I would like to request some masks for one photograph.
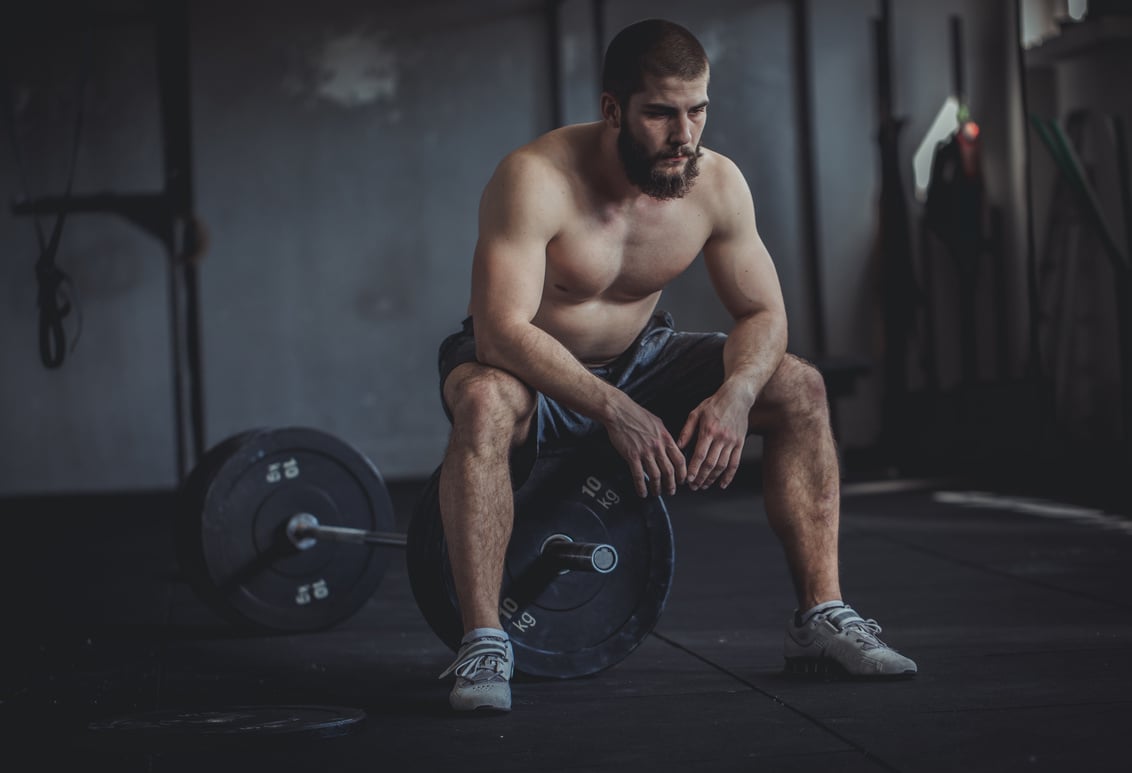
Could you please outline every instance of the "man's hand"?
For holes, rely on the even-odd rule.
[[[618,410],[616,418],[606,423],[609,438],[615,449],[628,463],[637,494],[642,497],[664,493],[675,494],[677,484],[685,481],[687,473],[685,458],[677,444],[658,417],[631,400],[625,399],[625,405]]]
[[[687,481],[691,491],[711,487],[718,479],[722,488],[726,488],[734,479],[740,460],[747,433],[751,403],[740,396],[729,391],[724,387],[705,400],[690,413],[679,436],[678,444],[682,450],[695,438],[696,443],[687,468]]]

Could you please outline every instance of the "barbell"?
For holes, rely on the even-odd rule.
[[[316,516],[309,513],[297,513],[286,522],[284,532],[291,544],[300,550],[307,550],[317,545],[320,540],[325,540],[357,544],[371,544],[404,548],[407,544],[407,536],[398,533],[370,531],[355,528],[321,525]],[[576,543],[569,535],[553,534],[546,538],[539,552],[559,574],[572,570],[608,573],[615,568],[618,560],[616,550],[611,545],[594,543]]]
[[[390,548],[404,547],[412,593],[427,623],[452,650],[458,649],[463,630],[441,522],[438,498],[439,468],[429,480],[415,506],[407,535],[395,532],[393,507],[380,472],[366,456],[343,440],[312,428],[259,429],[234,435],[210,450],[188,477],[182,493],[176,531],[178,557],[186,578],[207,604],[234,623],[262,630],[292,632],[324,630],[347,620],[366,603],[379,586],[389,563]],[[515,520],[505,562],[499,614],[512,639],[518,670],[531,675],[563,678],[595,673],[624,659],[654,627],[666,602],[674,567],[674,543],[668,511],[660,497],[638,498],[607,443],[602,450],[538,459],[526,483],[515,494]]]

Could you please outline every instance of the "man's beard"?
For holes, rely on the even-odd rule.
[[[682,198],[692,186],[699,173],[698,158],[702,154],[699,144],[693,153],[687,148],[673,150],[654,156],[650,155],[644,145],[634,137],[628,127],[623,125],[618,135],[617,145],[619,156],[628,179],[650,197],[662,200]],[[684,154],[686,158],[683,171],[676,174],[667,174],[655,163],[678,152]]]

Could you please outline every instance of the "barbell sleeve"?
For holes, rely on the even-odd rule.
[[[557,568],[568,570],[588,571],[603,574],[610,573],[618,564],[618,555],[616,549],[611,545],[604,543],[589,543],[575,542],[563,536],[549,538],[543,545],[541,555],[554,563]]]

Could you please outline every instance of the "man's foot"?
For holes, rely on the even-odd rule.
[[[440,676],[441,680],[455,673],[456,682],[449,696],[449,701],[452,708],[458,711],[484,710],[505,712],[511,710],[511,695],[509,682],[514,670],[514,656],[510,640],[503,632],[490,629],[476,629],[465,635],[455,661]]]
[[[883,630],[875,620],[863,618],[848,605],[823,606],[800,623],[796,618],[787,624],[784,648],[787,674],[884,678],[911,678],[917,673],[917,666],[913,661],[892,649],[876,636]]]

